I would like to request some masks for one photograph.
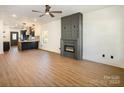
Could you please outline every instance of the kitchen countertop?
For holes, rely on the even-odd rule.
[[[25,40],[23,41],[17,41],[20,42],[39,42],[39,40]]]

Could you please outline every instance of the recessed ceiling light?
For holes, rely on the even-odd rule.
[[[37,20],[35,17],[34,21],[36,22]]]
[[[14,14],[12,14],[12,17],[16,18],[17,16]]]

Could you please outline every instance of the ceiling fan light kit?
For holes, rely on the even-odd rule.
[[[49,15],[49,12],[44,13],[47,15]]]
[[[51,7],[49,5],[45,5],[45,12],[38,11],[36,10],[32,10],[32,12],[42,13],[41,14],[39,17],[41,17],[45,15],[50,15],[51,17],[55,17],[54,14],[55,13],[62,13],[62,11],[50,11]]]

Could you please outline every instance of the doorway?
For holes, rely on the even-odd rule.
[[[18,32],[10,32],[10,34],[11,46],[17,46],[18,42]]]

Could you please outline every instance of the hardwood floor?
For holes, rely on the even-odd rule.
[[[75,86],[124,86],[124,69],[114,67],[102,64],[86,61],[78,61],[70,58],[64,57],[61,56],[57,54],[44,51],[40,50],[30,50],[26,51],[18,52],[16,48],[12,48],[10,52],[2,55],[0,55],[0,86],[48,86],[46,87],[55,86],[70,86],[74,87]]]

